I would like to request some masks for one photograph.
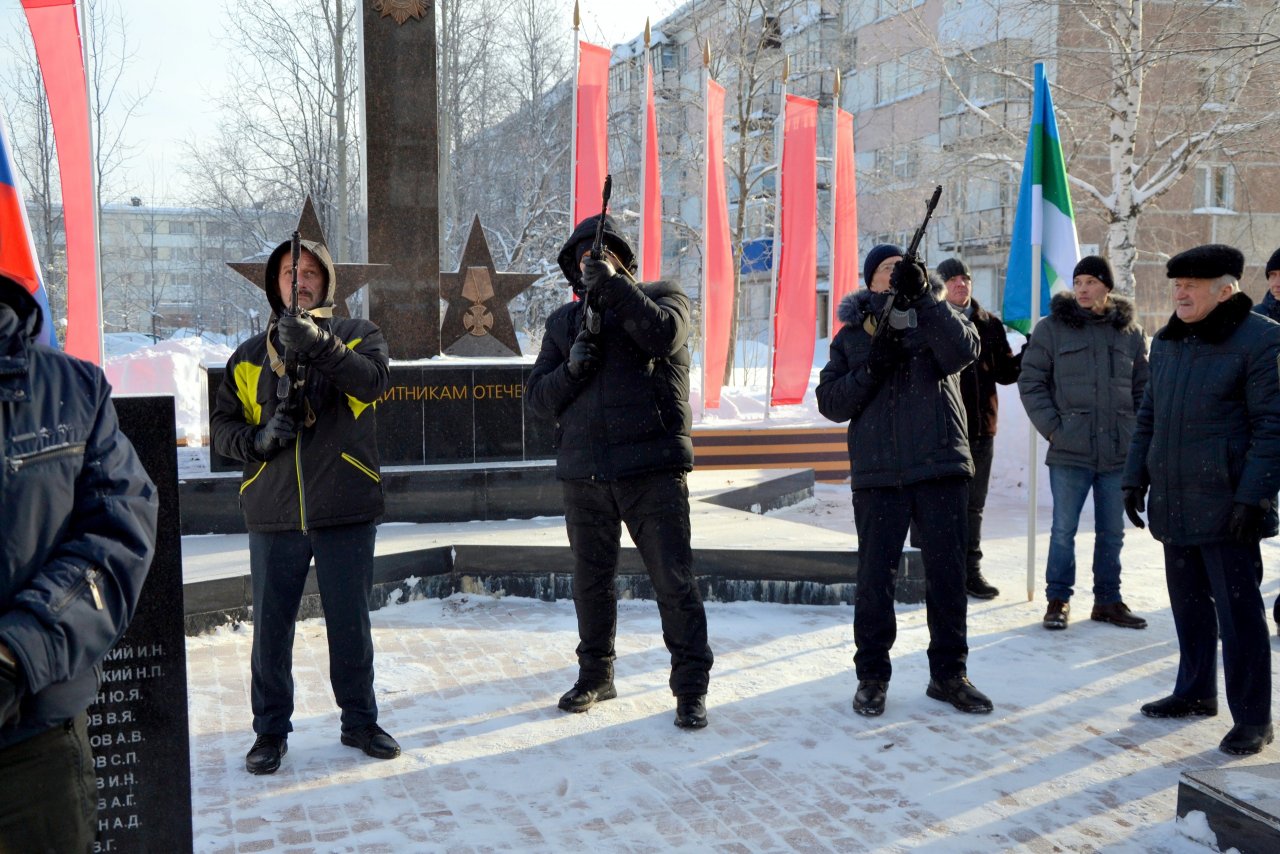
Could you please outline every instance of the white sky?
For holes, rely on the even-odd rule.
[[[164,201],[181,190],[181,143],[211,131],[216,116],[204,106],[223,86],[229,61],[220,39],[226,23],[226,0],[100,0],[125,10],[129,39],[135,52],[124,87],[127,92],[153,88],[141,112],[131,124],[129,137],[137,152],[130,169],[131,189],[119,196],[138,195],[148,201]],[[622,4],[615,0],[581,0],[583,38],[609,44],[630,40],[641,32],[647,15],[656,22],[679,5],[683,0],[634,0]],[[0,41],[16,42],[16,37],[28,38],[26,21],[19,0],[0,0]],[[549,9],[563,8],[565,39],[572,38],[571,0],[543,0]],[[0,53],[0,68],[6,67],[12,60],[8,52]]]

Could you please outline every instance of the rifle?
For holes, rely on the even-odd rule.
[[[923,220],[915,232],[900,263],[914,263],[918,260],[917,251],[925,235],[926,229],[935,209],[939,202],[942,190],[941,185],[937,185],[926,205],[926,210]],[[889,317],[894,305],[894,297],[890,295],[877,319],[876,326],[872,336],[873,342],[883,334],[883,330],[889,325]]]
[[[604,259],[603,242],[605,219],[611,194],[612,186],[611,174],[606,174],[602,194],[602,208],[598,221],[592,247],[590,254],[593,259],[598,261]],[[584,307],[583,318],[584,326],[590,335],[599,334],[601,326],[601,318],[592,301],[592,295],[589,291],[584,297]]]
[[[301,402],[299,398],[305,382],[305,367],[300,364],[297,353],[286,349],[284,356],[285,373],[278,378],[276,393],[279,407],[289,412],[297,412]],[[298,303],[298,266],[301,249],[300,232],[294,231],[291,238],[291,259],[292,263],[290,303],[286,311],[291,317],[297,317],[300,313]]]

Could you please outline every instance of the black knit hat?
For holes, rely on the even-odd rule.
[[[1101,256],[1091,255],[1083,258],[1078,262],[1073,271],[1073,278],[1082,275],[1089,275],[1101,281],[1109,291],[1113,290],[1115,285],[1113,271],[1108,261]]]
[[[877,269],[886,259],[906,254],[900,247],[890,244],[881,244],[874,247],[868,252],[864,261],[863,272],[864,285],[870,287],[871,281]]]
[[[1272,271],[1280,270],[1280,249],[1277,249],[1271,256],[1266,265],[1264,272],[1264,277],[1269,276]]]
[[[971,272],[967,265],[963,260],[956,258],[947,258],[937,265],[936,271],[939,278],[945,282],[956,276],[963,276],[971,278]]]
[[[1224,275],[1230,275],[1238,281],[1242,276],[1245,262],[1243,253],[1234,247],[1222,244],[1205,244],[1185,251],[1174,256],[1166,262],[1167,278],[1214,279]]]

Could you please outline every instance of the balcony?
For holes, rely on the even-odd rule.
[[[950,149],[958,144],[983,140],[1001,133],[1001,128],[1020,128],[1024,131],[1029,125],[1030,102],[1026,100],[1005,100],[981,105],[996,125],[963,107],[952,113],[941,116],[939,122],[940,141],[943,148]]]
[[[1011,242],[1015,212],[1013,206],[972,212],[947,215],[937,218],[935,234],[940,248],[947,251],[966,251],[974,253],[1007,247]]]

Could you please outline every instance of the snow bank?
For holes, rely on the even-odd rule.
[[[197,338],[183,338],[163,341],[120,355],[108,356],[105,361],[104,370],[116,394],[168,394],[175,398],[176,430],[179,441],[191,445],[204,445],[207,441],[208,421],[207,366],[223,366],[233,351],[229,347]]]

